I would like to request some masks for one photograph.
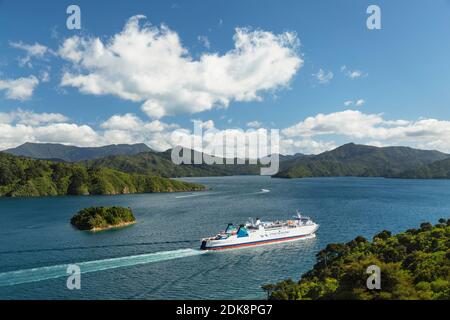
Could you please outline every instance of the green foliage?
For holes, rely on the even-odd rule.
[[[75,215],[71,218],[71,224],[80,230],[92,230],[112,227],[117,226],[124,224],[135,222],[136,220],[130,208],[114,207],[91,207],[80,211]]]
[[[247,164],[246,165],[228,164],[230,165],[223,164],[205,165],[207,164],[192,165],[188,164],[176,165],[171,161],[171,150],[164,152],[146,152],[133,155],[120,155],[112,156],[85,162],[91,166],[97,166],[106,167],[124,172],[151,175],[155,175],[165,177],[183,177],[206,176],[219,176],[242,175],[256,175],[260,174],[260,166]],[[191,159],[194,159],[194,153],[193,151]]]
[[[101,147],[78,147],[55,144],[26,143],[16,148],[7,150],[6,149],[5,153],[37,159],[65,161],[70,162],[77,162],[82,161],[89,166],[94,166],[106,167],[124,172],[167,177],[217,176],[223,176],[253,174],[260,174],[259,165],[207,165],[203,164],[197,165],[175,165],[171,160],[171,149],[164,152],[156,152],[152,150],[144,144],[126,145],[113,145]],[[82,186],[77,186],[73,192],[82,193],[86,191]],[[3,175],[0,168],[0,173],[2,177],[9,178],[5,175]],[[99,185],[99,188],[106,187]]]
[[[420,150],[404,147],[393,147],[379,148],[371,146],[357,145],[350,143],[333,150],[314,156],[297,155],[287,156],[280,155],[280,172],[275,176],[282,178],[293,178],[347,176],[410,178],[450,178],[450,155],[434,151]],[[161,153],[153,151],[144,144],[128,145],[117,145],[89,148],[84,148],[54,144],[26,143],[18,147],[4,152],[38,159],[43,159],[74,162],[83,160],[85,165],[96,167],[107,167],[122,172],[169,177],[251,175],[260,174],[260,164],[232,165],[219,164],[211,165],[202,164],[196,165],[175,165],[171,160],[171,149]],[[0,185],[7,185],[19,175],[39,176],[38,168],[34,168],[30,171],[25,173],[19,169],[17,173],[4,172],[0,162]],[[87,192],[83,186],[75,186],[73,192],[82,194]],[[191,160],[196,152],[191,150]]]
[[[282,170],[275,176],[282,178],[328,177],[343,176],[378,177],[403,177],[402,172],[409,170],[448,158],[449,155],[435,151],[418,150],[405,147],[392,147],[380,148],[362,145],[357,145],[350,143],[333,150],[314,156],[302,157],[285,161],[282,165]],[[449,159],[447,168],[450,168],[450,161]]]
[[[345,244],[330,244],[316,255],[317,261],[312,270],[304,274],[299,282],[295,282],[289,279],[276,284],[270,284],[263,286],[270,299],[294,300],[319,299],[360,299],[365,300],[388,299],[450,299],[450,220],[441,219],[438,224],[434,226],[428,223],[421,224],[420,229],[412,229],[394,236],[388,231],[384,231],[374,236],[373,241],[369,242],[361,236]],[[366,270],[369,265],[378,265],[381,270],[381,290],[367,290],[366,285],[367,275]]]
[[[128,144],[111,145],[99,147],[83,147],[69,146],[60,144],[42,143],[26,143],[15,148],[6,150],[3,152],[18,156],[28,157],[36,159],[44,159],[49,160],[53,159],[61,161],[73,162],[91,159],[95,159],[113,155],[124,154],[132,155],[138,153],[152,151],[149,147],[144,144],[126,145]]]
[[[205,190],[203,186],[150,175],[130,174],[107,168],[77,164],[59,163],[42,160],[35,160],[13,156],[0,152],[0,196],[15,197],[26,197],[68,195],[110,195],[135,193],[191,191]]]
[[[85,168],[78,166],[74,166],[72,169],[71,176],[69,180],[70,182],[68,187],[67,194],[72,195],[85,195],[89,194],[87,184],[89,180],[89,177],[85,169]]]
[[[401,173],[396,176],[400,178],[419,179],[450,179],[450,158],[443,160],[434,162],[428,165],[423,166],[410,170]]]

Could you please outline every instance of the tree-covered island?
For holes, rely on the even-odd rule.
[[[96,231],[101,231],[113,228],[117,228],[127,226],[136,223],[136,220],[130,208],[116,207],[90,207],[82,210],[72,217],[70,223],[79,230]]]

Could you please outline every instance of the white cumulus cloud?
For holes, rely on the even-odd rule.
[[[34,58],[43,59],[50,54],[54,55],[54,52],[52,50],[45,46],[36,42],[33,44],[26,44],[20,41],[18,42],[10,42],[10,46],[16,49],[25,51],[25,56],[20,58],[19,59],[19,64],[22,66],[26,65],[32,68],[31,59]]]
[[[287,128],[281,131],[286,137],[293,138],[309,138],[317,136],[331,136],[354,140],[359,140],[363,143],[366,143],[375,141],[379,144],[388,145],[402,145],[426,149],[437,149],[444,152],[450,152],[450,121],[434,119],[420,119],[416,121],[409,121],[401,119],[395,120],[385,120],[382,114],[368,114],[355,110],[347,110],[328,114],[318,114],[313,117],[309,117],[293,126]]]
[[[356,101],[355,104],[357,107],[363,106],[365,104],[365,100],[364,99],[360,99]]]
[[[310,138],[300,139],[292,139],[286,138],[281,140],[280,145],[281,154],[294,154],[298,153],[309,154],[319,154],[323,152],[331,150],[336,148],[337,146],[334,141],[322,141],[314,140]]]
[[[355,101],[351,100],[348,100],[344,102],[344,106],[349,107],[349,106],[353,106],[354,104],[354,106],[359,107],[363,106],[366,102],[364,99],[359,99]]]
[[[210,49],[211,45],[211,44],[208,37],[203,35],[201,35],[197,37],[197,39],[205,48]]]
[[[233,101],[248,101],[261,100],[263,92],[286,87],[302,65],[303,61],[298,52],[298,39],[294,33],[288,32],[277,35],[266,31],[237,28],[234,37],[234,48],[224,54],[214,53],[203,53],[199,59],[193,59],[187,49],[183,47],[177,33],[166,26],[159,27],[146,25],[141,26],[139,22],[144,16],[134,16],[128,21],[123,30],[106,41],[96,38],[83,38],[76,36],[66,39],[59,49],[59,55],[70,63],[73,68],[64,74],[60,85],[78,88],[82,93],[97,95],[114,95],[123,99],[142,103],[142,110],[152,117],[157,118],[184,112],[189,113],[197,113],[219,107],[226,107]]]
[[[334,75],[331,71],[326,72],[322,69],[318,69],[320,70],[315,74],[312,75],[315,77],[319,84],[327,84],[333,79]]]
[[[32,125],[38,125],[44,123],[58,123],[67,121],[68,119],[67,117],[61,114],[57,113],[36,113],[32,111],[27,110],[17,109],[18,110],[7,112],[0,112],[0,123],[7,124],[15,123],[19,124]]]
[[[0,79],[0,90],[5,90],[5,95],[7,99],[16,100],[20,100],[22,101],[30,99],[33,94],[35,87],[39,84],[39,80],[34,76],[32,75],[28,77],[24,77],[16,79],[3,79],[5,80]]]
[[[341,72],[342,72],[348,77],[352,79],[355,79],[367,76],[367,73],[364,72],[360,70],[352,70],[347,67],[345,65],[341,67]]]
[[[64,122],[68,120],[64,115],[53,113],[35,113],[31,111],[25,111],[19,110],[6,113],[0,113],[0,149],[7,149],[28,142],[57,143],[85,146],[95,146],[103,143],[101,136],[90,127],[86,125],[80,125]]]
[[[348,100],[344,102],[344,106],[350,106],[354,104],[354,101],[350,100]]]
[[[262,123],[258,121],[255,120],[255,121],[248,122],[246,125],[248,126],[246,127],[255,128],[260,128],[262,125]]]
[[[66,116],[56,113],[37,113],[19,109],[15,111],[0,113],[0,149],[13,147],[26,142],[49,142],[85,146],[95,146],[122,143],[145,143],[154,150],[163,151],[181,144],[187,147],[192,147],[192,141],[199,144],[202,140],[199,134],[203,134],[203,145],[205,152],[209,150],[223,151],[224,141],[231,139],[244,140],[250,156],[264,156],[264,150],[255,149],[255,133],[270,140],[270,131],[262,128],[251,128],[247,130],[239,128],[217,130],[213,121],[192,120],[192,128],[183,128],[176,124],[171,124],[158,120],[144,120],[133,114],[114,115],[102,122],[98,129],[82,124],[70,123]],[[321,114],[306,118],[294,125],[281,130],[280,137],[279,152],[285,154],[303,153],[308,154],[315,154],[330,150],[345,142],[353,142],[379,146],[403,145],[423,149],[434,149],[450,153],[450,121],[434,119],[419,119],[415,121],[400,119],[385,119],[384,114],[369,114],[356,110],[346,110],[340,112]],[[241,157],[246,151],[241,146],[231,150]],[[194,124],[200,131],[194,130]]]

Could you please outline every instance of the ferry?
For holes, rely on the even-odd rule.
[[[255,220],[251,219],[245,224],[243,224],[238,227],[231,223],[227,226],[226,230],[222,231],[214,237],[206,238],[202,239],[200,249],[205,250],[221,250],[263,245],[275,243],[288,242],[315,237],[315,233],[319,227],[311,218],[302,216],[298,211],[297,215],[290,220],[268,222],[264,222],[257,218]]]

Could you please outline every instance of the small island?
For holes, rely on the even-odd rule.
[[[71,224],[75,227],[80,230],[96,232],[114,228],[124,227],[136,223],[136,220],[130,208],[116,207],[90,207],[92,208],[87,208],[80,211],[71,218]]]

